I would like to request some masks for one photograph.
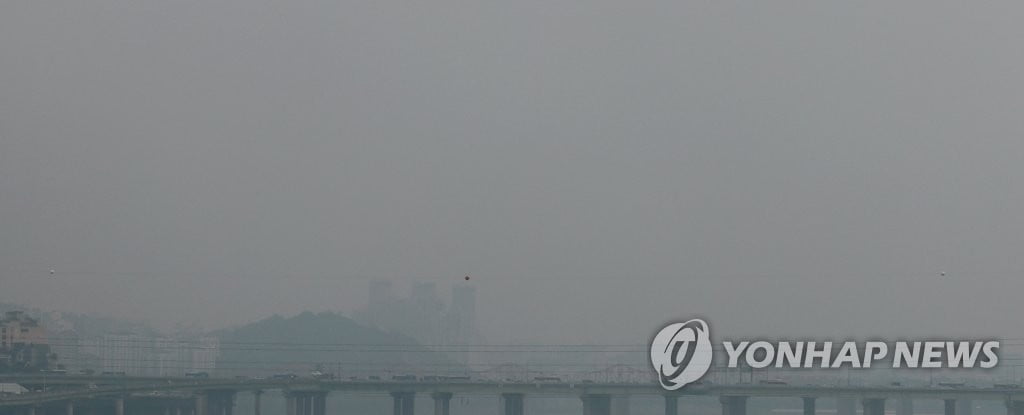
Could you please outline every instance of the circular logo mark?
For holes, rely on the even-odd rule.
[[[712,347],[709,336],[709,331],[707,323],[699,319],[694,319],[686,322],[670,324],[659,331],[652,341],[650,355],[652,365],[658,373],[659,381],[662,387],[667,390],[676,390],[701,378],[710,369],[712,354]]]

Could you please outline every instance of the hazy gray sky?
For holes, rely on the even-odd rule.
[[[666,320],[703,314],[719,333],[836,336],[971,334],[1023,338],[1024,170],[1024,5],[1019,2],[838,2],[420,1],[13,1],[0,3],[0,301],[154,321],[165,327],[181,320],[216,327],[304,309],[350,311],[364,304],[369,279],[392,278],[402,287],[414,280],[437,281],[441,292],[466,273],[475,276],[485,333],[493,340],[642,342]]]

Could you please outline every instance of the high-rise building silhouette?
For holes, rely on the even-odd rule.
[[[401,333],[411,337],[421,344],[450,351],[453,359],[465,363],[471,359],[464,346],[478,344],[482,341],[477,327],[476,304],[476,287],[467,282],[456,283],[452,287],[451,303],[447,307],[437,293],[436,283],[430,282],[415,282],[412,286],[408,297],[403,298],[393,295],[391,281],[375,280],[370,282],[369,291],[369,301],[366,308],[355,313],[355,318],[364,323],[370,324],[382,329]]]

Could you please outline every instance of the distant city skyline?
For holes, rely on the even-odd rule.
[[[485,344],[486,341],[477,324],[476,286],[466,281],[456,281],[451,284],[451,294],[449,302],[445,303],[438,294],[436,285],[432,282],[415,282],[410,285],[408,296],[402,297],[396,291],[390,280],[377,279],[370,282],[368,288],[368,304],[353,313],[355,320],[376,327],[405,334],[428,346],[470,345]],[[452,353],[455,360],[464,363],[479,360],[479,356],[472,356],[470,352]]]

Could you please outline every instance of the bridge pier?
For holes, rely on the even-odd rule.
[[[885,398],[867,398],[862,401],[863,409],[863,415],[884,415]]]
[[[414,415],[414,404],[415,392],[391,392],[393,399],[393,415]]]
[[[1007,415],[1024,415],[1024,401],[1008,400],[1006,402],[1007,411]]]
[[[304,394],[295,394],[294,398],[295,406],[295,410],[294,415],[307,415],[311,406],[311,400],[309,396]]]
[[[326,391],[315,394],[313,398],[313,415],[326,415],[326,402],[327,392]]]
[[[286,415],[325,415],[326,411],[326,401],[327,391],[291,391],[285,393],[286,401]]]
[[[263,390],[253,390],[253,415],[260,415],[260,399],[263,395]]]
[[[611,396],[606,394],[590,394],[581,396],[583,403],[583,415],[611,415]]]
[[[196,415],[232,415],[235,395],[235,391],[231,390],[208,390],[200,393],[196,395]]]
[[[254,398],[253,402],[254,408],[254,415],[261,415],[261,396],[263,392],[262,390],[257,390],[253,392]]]
[[[610,405],[611,403],[611,415],[630,415],[630,399],[629,395],[621,394],[623,395],[612,395]]]
[[[803,407],[803,415],[815,415],[816,409],[816,397],[802,397]]]
[[[855,399],[851,398],[837,398],[836,403],[837,415],[856,415],[856,403]]]
[[[678,395],[664,395],[664,415],[678,415]]]
[[[956,415],[956,411],[957,405],[956,399],[944,399],[944,415]]]
[[[450,401],[453,395],[452,393],[448,392],[438,392],[431,395],[433,399],[434,403],[434,415],[450,415]]]
[[[306,408],[310,406],[308,402],[308,397],[304,395],[300,394],[293,394],[292,400],[294,408],[292,414],[293,415],[302,415],[306,414],[307,410]]]
[[[204,393],[197,393],[194,398],[195,402],[194,405],[194,415],[207,415],[207,395]],[[121,413],[117,415],[125,415]]]
[[[748,396],[723,396],[718,397],[722,405],[722,415],[746,415],[746,407]]]
[[[117,397],[114,402],[115,411],[115,415],[125,415],[125,401],[124,397]],[[31,415],[35,415],[33,412]]]
[[[68,401],[65,405],[65,415],[74,415],[74,408],[75,410],[74,404],[72,401]]]
[[[973,415],[973,401],[970,399],[957,399],[957,408],[956,410],[958,415]]]
[[[904,398],[899,401],[899,404],[896,409],[896,415],[913,415],[913,400],[909,398]]]
[[[500,397],[500,415],[524,415],[524,394],[520,393],[503,393]]]

